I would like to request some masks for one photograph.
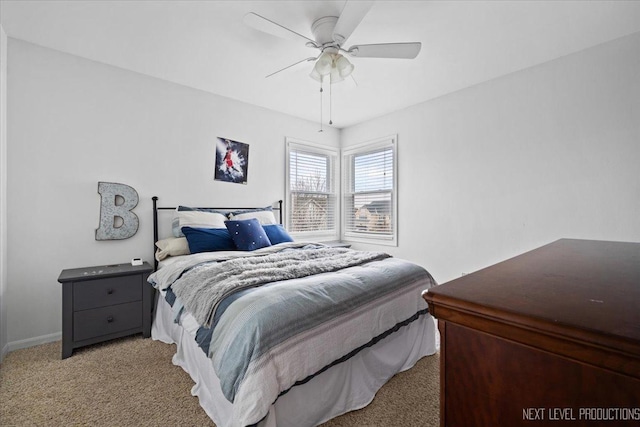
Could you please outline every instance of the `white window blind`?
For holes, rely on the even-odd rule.
[[[396,182],[396,150],[395,137],[389,137],[343,151],[343,162],[345,166],[344,181],[344,240],[355,240],[362,239],[366,241],[376,240],[381,243],[395,244],[397,235],[396,224],[397,211]]]
[[[288,197],[287,210],[288,217],[287,226],[289,232],[299,237],[330,238],[337,239],[337,214],[336,173],[337,151],[318,147],[297,142],[288,141],[287,160],[288,165],[287,182]]]

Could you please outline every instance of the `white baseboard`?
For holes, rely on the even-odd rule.
[[[6,353],[20,349],[31,347],[38,345],[47,343],[57,341],[62,339],[62,332],[57,332],[59,333],[55,333],[27,339],[10,342],[4,346],[7,350],[5,354],[5,349],[2,350],[3,358]]]

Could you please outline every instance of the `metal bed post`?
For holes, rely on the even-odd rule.
[[[158,196],[152,196],[153,210],[153,227],[154,231],[153,250],[152,255],[153,253],[154,265],[154,271],[157,270],[158,262],[155,255],[156,251],[156,246],[155,244],[158,240],[158,227],[157,204]]]

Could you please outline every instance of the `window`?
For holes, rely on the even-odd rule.
[[[338,154],[337,149],[333,149],[302,142],[287,139],[287,227],[290,233],[298,239],[323,240],[338,238],[338,224],[337,220],[338,206],[338,199],[336,190],[338,179]]]
[[[397,211],[396,136],[384,138],[347,149],[343,151],[342,159],[344,167],[344,185],[343,190],[344,202],[343,239],[380,244],[397,245]]]

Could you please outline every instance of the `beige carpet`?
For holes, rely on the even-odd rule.
[[[7,426],[210,426],[214,425],[199,406],[197,398],[189,395],[193,383],[188,375],[179,367],[172,365],[171,360],[175,346],[143,338],[139,335],[75,350],[73,357],[60,361],[61,343],[56,342],[9,353],[0,366],[0,426]],[[396,375],[380,390],[372,403],[365,408],[340,416],[323,425],[327,427],[350,426],[438,426],[439,402],[438,355],[423,358],[409,371]]]

